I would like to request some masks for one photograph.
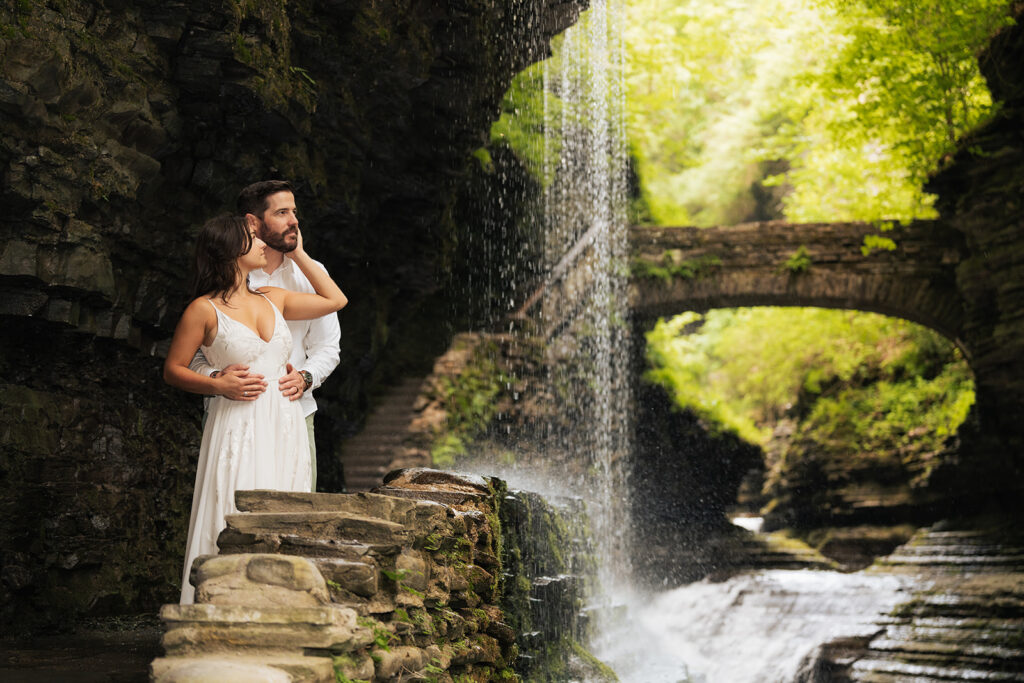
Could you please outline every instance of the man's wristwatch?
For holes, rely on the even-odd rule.
[[[312,386],[313,380],[312,376],[310,372],[305,370],[300,370],[299,373],[302,377],[305,384],[304,391],[308,391],[311,386]]]

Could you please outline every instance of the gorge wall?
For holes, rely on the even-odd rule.
[[[328,266],[352,301],[342,314],[342,363],[318,394],[317,434],[321,489],[338,490],[344,481],[333,454],[338,439],[356,431],[376,388],[409,371],[427,367],[457,328],[444,274],[456,248],[453,202],[514,73],[547,54],[550,37],[574,22],[586,3],[525,0],[506,3],[320,0],[50,1],[7,3],[0,11],[0,195],[6,208],[0,221],[0,434],[0,553],[3,557],[0,610],[5,623],[25,628],[87,613],[100,615],[153,607],[174,597],[182,552],[199,434],[200,401],[165,387],[160,378],[161,357],[186,298],[184,285],[193,237],[205,218],[231,208],[238,189],[258,179],[285,177],[297,183],[303,231],[311,253]]]
[[[970,465],[982,465],[984,482],[977,487],[983,491],[1006,491],[1009,501],[1018,501],[1020,488],[1024,483],[1024,298],[1024,127],[1024,74],[1020,66],[1024,57],[1024,3],[1015,3],[1016,25],[997,34],[979,62],[994,99],[1002,104],[993,120],[963,140],[953,161],[933,178],[928,189],[938,195],[937,209],[949,225],[963,233],[970,255],[957,267],[957,286],[964,309],[963,340],[972,353],[970,364],[976,374],[979,426],[971,441]]]

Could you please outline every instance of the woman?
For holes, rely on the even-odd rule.
[[[194,602],[194,590],[188,580],[193,560],[200,555],[216,553],[216,539],[225,525],[225,515],[235,512],[234,497],[235,490],[267,489],[309,491],[312,476],[306,425],[299,403],[290,401],[276,390],[229,401],[241,379],[230,372],[211,378],[188,369],[198,347],[217,368],[237,363],[248,364],[250,372],[272,378],[285,375],[291,347],[291,336],[285,320],[317,318],[344,308],[348,300],[327,273],[304,252],[300,232],[297,247],[287,254],[313,285],[316,295],[269,287],[255,291],[248,289],[247,274],[266,265],[265,246],[244,217],[222,216],[205,223],[198,237],[195,255],[195,272],[191,287],[194,298],[179,320],[164,366],[164,379],[171,385],[187,391],[214,396],[209,405],[198,461],[180,603]]]

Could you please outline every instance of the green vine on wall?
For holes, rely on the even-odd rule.
[[[794,275],[805,273],[809,270],[813,262],[810,253],[805,245],[800,245],[798,249],[784,262],[782,269]]]
[[[708,276],[717,267],[721,265],[721,260],[718,256],[711,254],[684,260],[680,257],[677,250],[668,250],[663,253],[659,263],[639,258],[633,260],[630,270],[633,277],[642,278],[657,279],[669,285],[674,278],[690,280]]]
[[[439,398],[445,409],[446,417],[443,428],[437,433],[431,446],[431,456],[436,467],[450,467],[458,458],[467,454],[468,446],[476,439],[485,434],[490,423],[497,413],[501,395],[511,380],[499,366],[498,361],[500,350],[495,342],[484,342],[474,349],[472,358],[463,370],[455,376],[442,378],[439,382]]]

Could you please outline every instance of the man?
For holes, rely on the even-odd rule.
[[[293,188],[287,181],[271,180],[250,184],[239,193],[236,204],[239,213],[245,217],[258,236],[267,246],[265,253],[268,265],[250,274],[250,286],[254,289],[265,286],[273,286],[295,291],[314,292],[313,286],[285,254],[296,248],[298,220]],[[335,313],[312,320],[287,321],[294,342],[287,374],[278,380],[278,389],[291,400],[300,400],[306,418],[312,462],[312,491],[316,491],[317,462],[313,427],[316,404],[311,391],[320,386],[339,363],[340,327]],[[220,373],[233,373],[246,381],[237,387],[236,395],[226,395],[233,400],[253,400],[268,386],[262,375],[250,374],[247,366],[233,365],[221,369],[211,368],[200,350],[190,365],[190,369],[215,378]]]

